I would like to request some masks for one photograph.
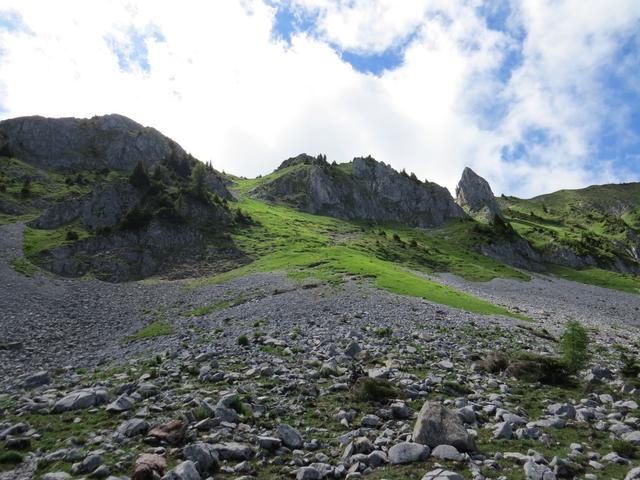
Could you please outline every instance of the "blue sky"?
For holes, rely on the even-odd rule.
[[[496,192],[529,196],[556,189],[597,183],[638,180],[640,173],[640,13],[636,0],[498,0],[471,3],[467,0],[347,0],[231,0],[224,2],[193,1],[188,11],[166,2],[134,2],[120,0],[89,5],[73,0],[63,0],[56,6],[32,0],[6,0],[0,4],[0,118],[34,113],[52,116],[82,116],[118,112],[164,131],[201,159],[213,162],[218,168],[249,176],[268,172],[284,158],[301,152],[326,153],[331,160],[346,161],[364,153],[453,189],[464,166],[470,166],[490,180]]]

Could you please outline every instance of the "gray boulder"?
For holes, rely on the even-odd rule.
[[[525,478],[529,480],[556,480],[556,475],[550,468],[543,464],[538,464],[532,459],[527,461],[524,465],[524,470]]]
[[[97,388],[99,389],[85,389],[72,392],[56,402],[53,408],[53,413],[58,413],[73,410],[90,408],[106,402],[108,397],[106,390]]]
[[[70,474],[66,472],[53,472],[49,473],[45,473],[41,478],[41,480],[68,480],[72,478]]]
[[[130,438],[140,435],[146,434],[150,428],[150,426],[145,420],[138,418],[134,418],[124,422],[117,428],[116,435],[117,439]]]
[[[23,382],[23,388],[27,389],[31,389],[46,385],[50,383],[51,381],[49,374],[45,371],[41,371],[28,376]]]
[[[392,464],[407,464],[425,460],[429,456],[430,450],[428,446],[417,443],[405,442],[401,442],[391,447],[388,452],[388,461]]]
[[[218,454],[220,459],[222,460],[243,461],[248,460],[253,456],[253,451],[249,445],[236,442],[225,442],[227,443],[214,444],[213,448]]]
[[[286,424],[280,424],[277,428],[277,432],[282,441],[284,445],[291,449],[299,449],[304,445],[304,441],[302,437],[297,430]]]
[[[197,469],[195,464],[191,460],[186,460],[162,477],[162,480],[203,480]]]
[[[624,480],[636,480],[640,479],[640,467],[635,467],[628,471],[627,473]]]
[[[106,407],[106,410],[110,412],[118,413],[129,410],[133,407],[134,400],[126,395],[121,395],[115,400]]]
[[[322,474],[316,469],[312,467],[301,467],[297,472],[296,476],[296,480],[319,480],[322,478]]]
[[[461,475],[454,472],[449,471],[442,468],[438,468],[428,472],[422,477],[422,480],[465,480]]]
[[[213,445],[202,443],[194,443],[183,448],[183,457],[194,462],[198,471],[202,476],[207,477],[209,473],[211,473],[217,470],[219,462],[219,456]]]
[[[456,448],[450,445],[439,445],[435,447],[431,453],[432,457],[438,458],[444,460],[456,461],[460,461],[464,460],[465,456],[459,452]]]
[[[417,418],[413,433],[413,441],[434,448],[440,445],[451,445],[464,452],[472,452],[476,449],[474,440],[466,430],[460,418],[456,412],[448,410],[438,403],[427,401],[423,405]]]

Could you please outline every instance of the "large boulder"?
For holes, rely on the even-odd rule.
[[[389,448],[388,455],[389,464],[407,464],[425,460],[429,456],[430,450],[428,446],[419,443],[401,442]]]
[[[472,452],[476,450],[475,443],[473,439],[464,426],[459,416],[456,412],[447,409],[438,403],[426,401],[419,413],[413,432],[413,441],[420,444],[427,445],[433,449],[439,445],[451,445],[464,452]]]
[[[184,447],[183,452],[183,457],[194,462],[198,471],[203,477],[207,477],[218,468],[219,460],[219,455],[212,445],[206,443],[198,442]]]
[[[292,427],[286,424],[280,424],[277,428],[278,435],[282,441],[284,445],[291,449],[298,449],[303,447],[304,441],[302,437],[298,431]]]
[[[483,178],[478,175],[470,168],[466,167],[456,188],[456,203],[469,213],[473,215],[479,214],[492,221],[497,217],[501,217],[501,210],[488,182]]]
[[[72,410],[87,409],[107,402],[108,396],[106,390],[99,388],[90,388],[72,392],[56,402],[53,407],[53,413],[59,413]]]
[[[201,480],[202,478],[197,469],[195,464],[191,460],[186,460],[180,464],[171,471],[161,478],[164,480]]]

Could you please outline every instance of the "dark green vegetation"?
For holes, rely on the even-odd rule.
[[[571,320],[566,323],[565,329],[560,338],[560,349],[563,361],[569,371],[575,373],[579,371],[585,367],[589,358],[588,345],[589,347],[589,338],[586,330],[580,323],[574,320]]]
[[[570,319],[565,325],[565,329],[560,336],[559,349],[560,356],[541,355],[527,351],[515,351],[511,352],[499,351],[492,352],[483,359],[478,366],[484,370],[494,374],[504,372],[520,380],[533,383],[538,382],[548,385],[573,386],[576,381],[575,377],[581,370],[585,368],[590,357],[589,347],[590,341],[587,331],[580,323]]]

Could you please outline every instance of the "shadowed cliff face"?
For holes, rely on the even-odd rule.
[[[304,154],[294,158],[286,160],[278,170],[281,174],[272,180],[268,180],[253,191],[254,196],[270,201],[286,203],[309,213],[327,215],[348,220],[366,220],[380,223],[393,222],[419,227],[437,226],[450,219],[466,218],[466,214],[455,202],[447,190],[433,183],[425,183],[394,170],[390,167],[371,158],[356,158],[348,165],[332,165]]]

